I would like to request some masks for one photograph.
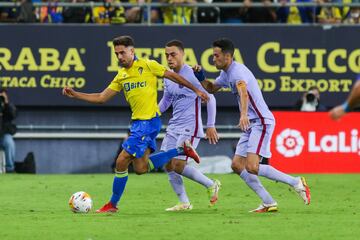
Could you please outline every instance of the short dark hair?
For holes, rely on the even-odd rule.
[[[232,57],[234,54],[234,46],[233,42],[229,39],[225,38],[221,38],[213,42],[212,46],[215,47],[217,47],[221,49],[223,53],[229,53]]]
[[[183,51],[184,51],[184,46],[182,41],[178,40],[174,39],[176,40],[172,40],[167,43],[166,42],[166,47],[170,47],[174,46],[178,48]]]
[[[116,46],[122,45],[126,47],[131,46],[135,46],[133,38],[129,36],[120,36],[113,39],[113,45]]]

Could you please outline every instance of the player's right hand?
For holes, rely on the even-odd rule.
[[[217,131],[215,127],[208,127],[206,130],[206,134],[205,138],[208,139],[210,144],[217,144],[217,143],[219,139],[219,137]]]
[[[238,126],[236,127],[238,127],[243,131],[247,131],[249,129],[250,123],[250,122],[247,115],[241,115]]]
[[[68,97],[73,98],[75,97],[76,91],[74,90],[70,87],[64,87],[62,91],[62,94]]]

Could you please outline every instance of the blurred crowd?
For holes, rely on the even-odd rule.
[[[86,23],[109,24],[140,23],[151,21],[152,23],[175,24],[206,23],[284,23],[292,24],[311,23],[336,23],[359,24],[360,20],[360,7],[334,6],[321,6],[322,3],[360,3],[360,0],[197,0],[109,0],[91,1],[101,3],[101,6],[85,7],[67,7],[59,6],[59,2],[66,1],[64,0],[42,0],[48,4],[41,7],[34,7],[33,3],[42,1],[40,0],[0,0],[0,2],[19,2],[21,3],[13,6],[0,7],[0,22],[25,22],[32,23],[36,22],[45,23]],[[195,7],[193,3],[243,3],[244,7]],[[163,7],[154,7],[148,12],[144,6],[147,2],[158,3],[165,3],[171,4]],[[297,6],[285,6],[286,3],[311,3],[312,2],[319,4],[311,7]],[[274,1],[280,4],[280,7],[252,7],[253,3],[259,3],[265,6],[271,5]],[[67,0],[67,2],[80,3],[88,2],[87,0]],[[134,5],[130,7],[122,6],[121,3],[130,3]],[[113,3],[120,3],[114,7]]]

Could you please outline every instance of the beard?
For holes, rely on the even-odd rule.
[[[217,65],[215,64],[216,69],[221,70],[223,69],[223,65]]]
[[[119,67],[126,68],[130,65],[129,64],[125,62],[123,63],[122,63],[119,61],[118,63]]]

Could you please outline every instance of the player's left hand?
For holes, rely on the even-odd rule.
[[[194,66],[193,67],[193,71],[195,76],[198,80],[200,82],[204,81],[206,79],[204,70],[202,68],[200,65],[196,65]]]
[[[250,123],[250,122],[247,115],[241,115],[239,122],[240,123],[236,126],[238,127],[243,131],[247,131],[249,129]]]
[[[196,91],[197,96],[199,96],[202,100],[203,103],[205,103],[209,101],[209,98],[207,94],[206,93],[199,90]]]
[[[194,72],[198,72],[202,70],[202,66],[200,65],[194,65],[192,68]]]
[[[205,139],[208,139],[210,144],[217,144],[217,143],[219,139],[219,137],[217,131],[215,127],[210,127],[206,129],[206,134]]]
[[[339,120],[340,118],[346,114],[346,113],[342,105],[340,105],[333,108],[333,109],[329,111],[329,115],[331,119],[335,120]]]

